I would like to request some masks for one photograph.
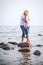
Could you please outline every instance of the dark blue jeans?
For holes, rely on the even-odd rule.
[[[29,27],[30,29],[29,25],[26,29],[24,26],[20,26],[20,27],[22,31],[22,37],[27,37],[29,33]]]

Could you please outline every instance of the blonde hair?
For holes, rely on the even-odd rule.
[[[27,10],[25,10],[23,14],[26,16],[28,16],[29,11]]]

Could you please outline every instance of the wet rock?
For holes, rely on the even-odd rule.
[[[7,42],[14,45],[17,45],[17,42]]]
[[[1,42],[0,45],[3,45],[4,43],[5,42]]]
[[[4,42],[2,42],[1,41],[0,46],[1,49],[2,45],[4,45]]]
[[[19,42],[18,47],[29,47],[29,43],[23,42],[25,43],[20,43]]]
[[[12,38],[7,38],[10,39]]]
[[[38,34],[38,36],[43,36],[42,34]]]
[[[32,54],[39,56],[41,55],[41,52],[38,50],[34,50],[36,51]]]
[[[30,49],[25,47],[26,48],[21,48],[17,51],[22,52],[30,52]]]
[[[5,44],[1,47],[5,50],[14,50],[14,46],[11,44]]]
[[[39,45],[34,45],[37,47],[42,47],[43,45],[37,44]]]

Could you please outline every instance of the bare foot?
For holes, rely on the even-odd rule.
[[[30,47],[32,47],[32,45],[28,40],[27,43],[29,46]]]
[[[24,47],[24,42],[23,41],[19,42],[23,45],[21,46]]]

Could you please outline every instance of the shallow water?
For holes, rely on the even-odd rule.
[[[30,35],[29,33],[30,37],[30,41],[32,42],[33,47],[31,48],[31,52],[26,53],[20,52],[18,52],[19,47],[16,45],[14,45],[14,48],[16,49],[12,50],[2,50],[4,49],[0,48],[0,65],[43,65],[43,46],[41,47],[35,47],[35,45],[39,44],[43,45],[43,27],[30,27]],[[1,28],[0,26],[0,43],[3,42],[7,43],[7,42],[11,41],[15,42],[15,41],[19,43],[21,40],[21,33],[22,33],[19,27],[11,27],[13,26],[9,27],[2,26]],[[40,50],[41,54],[40,56],[36,56],[32,53],[36,50]],[[38,34],[42,34],[42,36],[38,36]]]

